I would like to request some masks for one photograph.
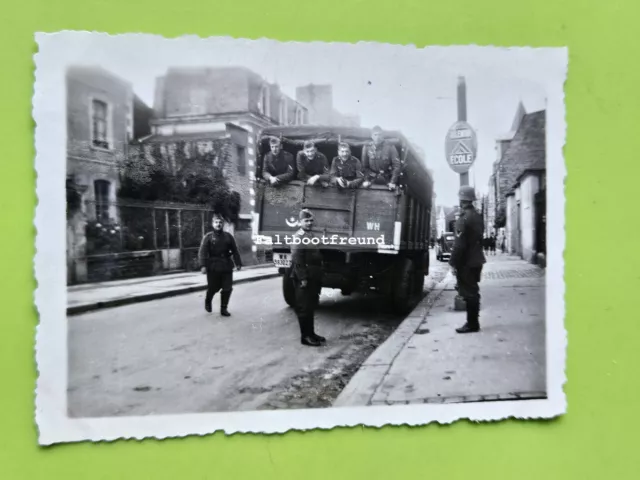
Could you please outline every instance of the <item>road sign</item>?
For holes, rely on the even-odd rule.
[[[475,132],[471,126],[465,121],[458,121],[448,131],[445,142],[445,153],[447,161],[453,171],[460,174],[468,172],[476,159],[477,149],[477,137]]]

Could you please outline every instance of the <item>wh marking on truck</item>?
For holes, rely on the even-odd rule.
[[[368,222],[367,223],[367,230],[380,230],[380,223]]]

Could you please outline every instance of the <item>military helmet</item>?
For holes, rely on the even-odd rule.
[[[471,202],[476,201],[476,197],[475,190],[473,187],[469,186],[462,186],[460,188],[458,196],[460,201],[467,201]]]

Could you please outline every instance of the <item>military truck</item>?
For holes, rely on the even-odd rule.
[[[271,249],[274,263],[283,276],[282,289],[286,304],[294,305],[294,289],[288,274],[291,263],[291,236],[299,229],[298,220],[299,212],[303,207],[313,212],[315,217],[314,231],[321,239],[321,243],[315,247],[321,250],[323,258],[323,287],[340,289],[344,296],[356,292],[378,292],[388,297],[394,310],[405,314],[422,294],[426,275],[429,271],[429,242],[433,187],[433,179],[416,150],[400,132],[384,131],[384,139],[396,146],[402,163],[402,168],[397,191],[390,191],[387,186],[372,185],[368,188],[342,189],[335,187],[310,186],[297,180],[284,185],[272,186],[261,180],[264,154],[268,152],[270,137],[280,138],[283,149],[295,157],[307,139],[315,142],[317,149],[327,157],[329,164],[337,156],[338,144],[343,141],[351,145],[352,155],[361,160],[362,147],[371,141],[371,130],[362,128],[303,126],[267,127],[259,133],[257,142],[258,156],[255,173],[255,207],[253,223],[253,237],[258,249]]]

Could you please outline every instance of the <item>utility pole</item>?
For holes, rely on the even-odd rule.
[[[458,122],[466,122],[467,120],[466,86],[466,82],[464,76],[459,76],[457,86],[457,117]],[[460,186],[465,186],[469,185],[469,174],[468,170],[465,172],[460,173]]]

